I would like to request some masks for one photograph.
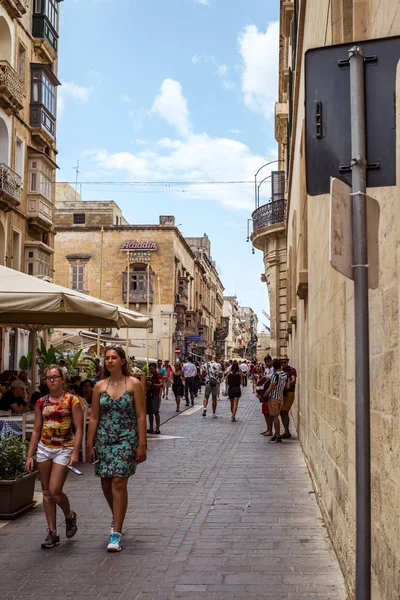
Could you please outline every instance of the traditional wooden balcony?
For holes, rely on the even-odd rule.
[[[21,185],[22,181],[20,176],[9,167],[1,162],[0,165],[0,208],[4,210],[9,210],[18,206],[21,201]]]
[[[16,71],[11,66],[8,61],[2,60],[0,63],[0,106],[9,114],[20,111],[23,107],[23,85],[21,80]]]
[[[262,206],[255,210],[252,215],[253,223],[253,232],[251,239],[254,246],[259,249],[263,250],[264,246],[262,238],[267,235],[274,234],[285,230],[285,199],[280,199]]]
[[[27,199],[27,216],[29,220],[29,224],[36,229],[43,231],[47,231],[53,227],[53,207],[51,202],[41,194],[28,194]]]
[[[0,0],[0,5],[3,5],[9,14],[11,18],[19,18],[27,12],[29,4],[29,0]]]

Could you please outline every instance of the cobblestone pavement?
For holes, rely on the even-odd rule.
[[[48,551],[39,550],[45,534],[45,521],[42,505],[0,529],[0,595],[3,600],[34,598],[84,598],[134,600],[195,600],[295,599],[341,600],[345,598],[343,579],[319,512],[298,441],[294,438],[279,445],[271,444],[259,434],[263,429],[263,419],[258,401],[246,387],[238,408],[238,422],[231,423],[227,398],[221,398],[218,409],[219,418],[202,417],[199,398],[196,406],[175,417],[173,400],[163,402],[163,420],[174,417],[162,426],[162,436],[149,438],[148,459],[129,482],[130,503],[124,529],[124,550],[117,554],[107,554],[105,549],[108,539],[110,515],[91,464],[80,465],[85,477],[69,476],[66,489],[79,516],[79,531],[75,538],[66,541],[60,513],[61,546]]]

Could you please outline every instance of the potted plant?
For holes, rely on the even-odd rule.
[[[25,465],[28,443],[19,437],[12,435],[7,435],[0,438],[0,519],[13,519],[35,505],[33,500],[35,483],[37,472],[29,473],[26,472]]]

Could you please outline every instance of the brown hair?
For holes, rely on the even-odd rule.
[[[122,360],[125,360],[125,362],[122,366],[122,374],[125,376],[129,376],[131,375],[127,361],[126,354],[121,345],[110,345],[105,348],[103,369],[102,378],[103,379],[110,377],[110,373],[106,366],[105,358],[108,351],[114,350]]]
[[[63,381],[65,381],[65,375],[63,369],[59,366],[61,365],[53,364],[48,366],[47,366],[44,371],[45,378],[49,371],[54,369],[57,370]]]

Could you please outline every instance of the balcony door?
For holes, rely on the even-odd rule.
[[[0,164],[4,164],[8,166],[9,164],[9,136],[7,126],[4,120],[0,116]]]

